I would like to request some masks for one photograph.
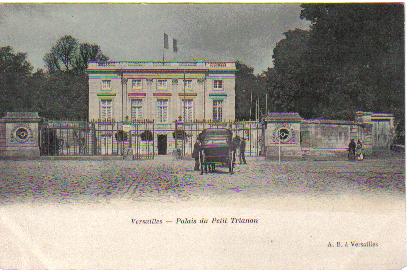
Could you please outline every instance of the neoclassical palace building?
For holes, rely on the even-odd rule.
[[[129,120],[141,120],[148,119],[153,120],[157,123],[170,123],[180,118],[186,121],[204,120],[221,121],[233,121],[235,117],[235,79],[236,67],[235,62],[213,62],[205,61],[183,62],[122,61],[111,61],[107,62],[90,62],[88,67],[89,81],[89,120],[112,120],[116,121]]]

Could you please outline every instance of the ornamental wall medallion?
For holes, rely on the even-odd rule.
[[[288,124],[287,123],[283,123],[281,124],[277,124],[272,133],[272,141],[274,144],[278,144],[279,142],[283,144],[293,144],[296,142],[295,133],[294,129]]]
[[[23,143],[32,142],[33,136],[32,130],[28,124],[21,124],[17,125],[11,130],[10,141],[12,143]]]

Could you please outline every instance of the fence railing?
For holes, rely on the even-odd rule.
[[[208,122],[198,121],[196,122],[184,122],[181,126],[185,132],[184,154],[191,154],[193,147],[198,135],[205,129],[210,128],[226,128],[231,130],[233,134],[233,137],[238,135],[240,138],[244,138],[246,141],[246,148],[245,152],[246,156],[259,156],[261,151],[262,143],[262,126],[259,122],[253,121],[224,122]]]
[[[40,127],[40,147],[41,155],[50,156],[92,156],[96,155],[109,156],[117,155],[122,156],[132,155],[135,159],[150,159],[154,158],[155,151],[154,132],[154,122],[147,120],[127,124],[122,122],[100,121],[85,122],[69,121],[55,121],[43,123]]]
[[[192,154],[193,146],[199,134],[206,128],[228,128],[236,135],[246,140],[246,156],[259,156],[262,144],[261,124],[255,121],[225,122],[204,122],[200,121],[186,122],[177,121],[163,125],[156,123],[152,120],[139,120],[128,122],[102,121],[45,121],[40,126],[39,144],[41,151],[41,155],[48,156],[131,156],[135,159],[153,159],[155,155],[174,154],[179,150],[185,156]]]

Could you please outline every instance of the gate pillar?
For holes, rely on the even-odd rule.
[[[11,158],[36,158],[40,156],[39,141],[39,123],[41,120],[37,112],[7,112],[5,117],[0,119],[0,157]]]
[[[264,153],[266,158],[278,158],[279,156],[283,159],[294,159],[301,158],[302,154],[300,142],[300,125],[303,119],[297,112],[274,112],[268,114],[264,119],[263,125],[264,145],[265,151]]]

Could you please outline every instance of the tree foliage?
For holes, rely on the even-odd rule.
[[[261,101],[259,102],[264,112],[265,94],[265,81],[262,76],[254,74],[254,69],[239,61],[236,64],[237,71],[236,76],[235,88],[236,96],[236,118],[240,120],[249,120],[255,118],[255,105],[256,101]]]
[[[88,116],[88,78],[86,71],[89,61],[105,61],[109,58],[103,54],[99,46],[95,44],[85,43],[79,43],[79,41],[71,36],[67,35],[58,40],[55,45],[51,48],[50,52],[45,55],[44,59],[48,72],[44,77],[42,82],[43,86],[42,88],[47,91],[40,94],[41,99],[38,108],[42,116],[53,119],[62,119],[85,120]],[[43,107],[42,103],[45,103]]]
[[[88,116],[88,77],[86,73],[86,69],[89,61],[94,60],[105,60],[109,59],[102,53],[98,45],[87,43],[79,43],[76,39],[70,36],[64,36],[51,48],[50,52],[45,55],[44,59],[47,69],[45,73],[42,69],[32,73],[33,68],[28,61],[25,53],[15,53],[11,47],[0,47],[0,114],[4,115],[6,111],[34,111],[39,112],[40,116],[51,119],[70,120],[85,120]]]
[[[276,45],[273,56],[274,66],[267,73],[267,88],[273,100],[273,110],[280,111],[298,111],[305,117],[353,118],[355,112],[359,110],[376,112],[380,111],[394,113],[397,119],[400,132],[404,131],[404,14],[403,5],[399,4],[303,4],[300,17],[311,22],[311,27],[309,31],[295,30],[285,33],[286,37]]]
[[[91,61],[107,61],[109,58],[103,54],[99,46],[95,44],[85,43],[80,43],[79,48],[78,55],[76,59],[76,69],[77,73],[84,73],[88,66],[88,62]]]
[[[77,74],[84,74],[87,67],[89,61],[105,61],[109,58],[103,54],[99,46],[95,44],[85,43],[80,44],[78,40],[68,34],[58,40],[55,45],[54,44],[49,53],[44,56],[44,61],[47,68],[50,73],[63,72],[69,72]]]
[[[284,33],[286,38],[280,41],[273,50],[273,58],[274,68],[269,69],[266,73],[267,89],[269,94],[271,107],[273,111],[297,111],[307,118],[310,113],[306,110],[314,95],[305,93],[302,96],[302,91],[310,84],[305,77],[302,81],[302,73],[306,69],[304,61],[305,55],[307,51],[307,44],[309,37],[309,32],[304,30],[295,29]]]
[[[33,68],[26,58],[26,53],[16,52],[9,46],[4,47],[0,47],[0,107],[1,115],[8,111],[27,110],[32,107],[32,101],[29,99],[30,95],[30,86],[29,82],[31,77],[31,73]]]

